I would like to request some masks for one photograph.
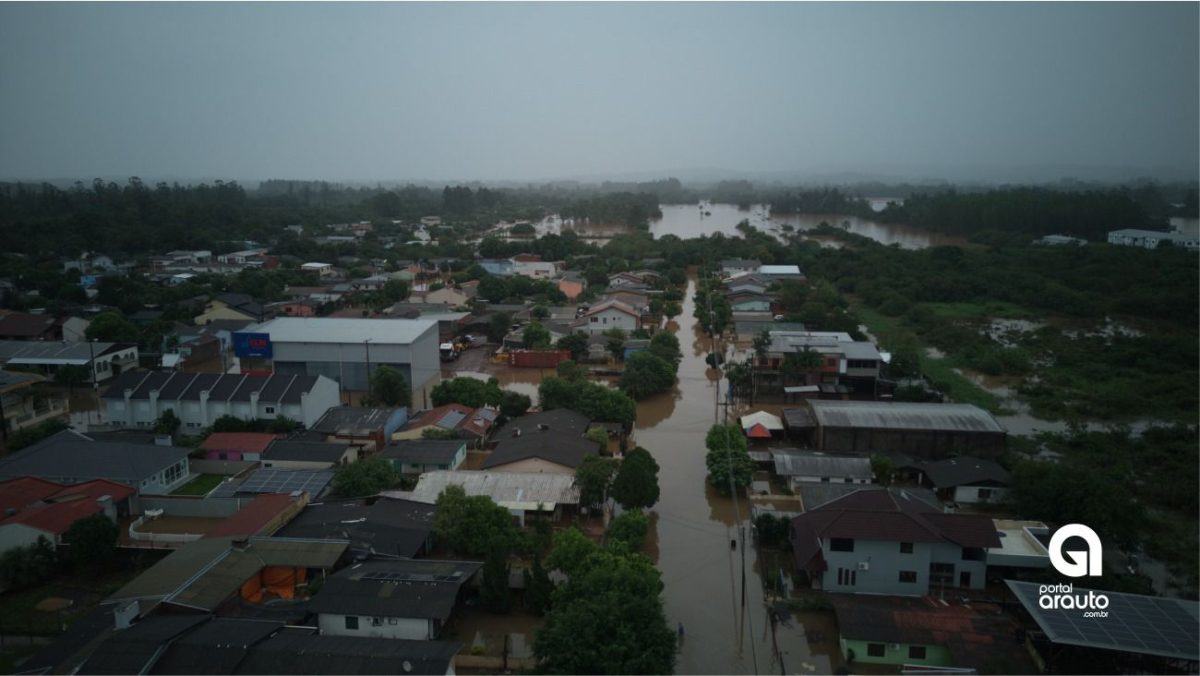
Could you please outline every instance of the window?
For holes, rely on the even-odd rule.
[[[926,646],[909,646],[908,655],[910,659],[919,659],[923,660],[926,659]]]
[[[845,477],[847,478],[844,478],[843,482],[849,484],[854,482],[853,478],[849,477]]]
[[[930,576],[930,583],[934,585],[939,584],[952,584],[954,575],[954,564],[948,563],[931,563],[929,572]]]
[[[988,500],[992,497],[993,493],[992,489],[981,488],[977,490],[978,500]]]
[[[268,414],[274,414],[275,412],[275,407],[271,406],[267,406],[264,411]]]
[[[867,645],[867,655],[871,657],[885,657],[885,644],[879,643],[871,643]]]
[[[856,583],[856,570],[852,569],[838,568],[838,586],[854,586]]]
[[[345,629],[350,630],[359,630],[359,618],[356,616],[344,616],[345,624]]]
[[[830,483],[830,477],[821,477],[821,482],[824,483]]]
[[[983,561],[985,558],[985,550],[981,548],[967,547],[962,548],[962,560],[967,561]]]
[[[846,538],[832,538],[830,541],[830,551],[850,552],[854,552],[854,540]]]
[[[398,623],[398,618],[393,617],[389,617],[388,620],[388,624],[391,625],[397,625]]]
[[[900,553],[905,554],[913,554],[913,542],[900,542]]]
[[[899,571],[899,582],[904,583],[917,583],[917,573],[914,571]]]
[[[382,626],[383,623],[381,618],[377,617],[372,617],[372,626],[375,627]]]

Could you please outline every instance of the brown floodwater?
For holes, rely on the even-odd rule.
[[[695,278],[690,279],[681,315],[665,327],[679,336],[683,354],[677,387],[638,404],[633,442],[648,449],[660,465],[660,500],[651,511],[651,527],[645,550],[662,572],[665,614],[673,630],[683,625],[684,635],[675,669],[676,673],[831,673],[841,665],[832,613],[813,612],[793,613],[772,631],[764,602],[763,567],[773,572],[787,561],[760,562],[748,525],[749,501],[739,495],[736,512],[733,498],[721,496],[706,480],[704,437],[718,414],[726,415],[713,396],[725,384],[718,371],[708,368],[704,360],[712,348],[710,340],[699,330],[693,317]],[[536,401],[537,384],[553,371],[510,368],[476,359],[447,368],[442,376],[497,377],[502,387],[530,395]],[[731,550],[730,541],[739,539],[738,526],[746,527],[745,597],[742,592],[743,563],[740,548]],[[729,410],[730,421],[741,412]]]

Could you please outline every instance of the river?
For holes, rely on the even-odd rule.
[[[684,239],[720,233],[730,236],[741,236],[736,226],[745,219],[754,227],[782,239],[788,234],[787,228],[797,231],[807,231],[815,229],[823,222],[843,228],[849,232],[867,237],[886,245],[896,244],[905,249],[917,249],[941,245],[964,245],[965,239],[897,224],[883,223],[861,217],[836,214],[771,215],[768,204],[755,204],[743,209],[733,204],[702,202],[696,204],[660,204],[661,218],[650,221],[649,232],[656,238],[671,234]],[[627,227],[565,220],[553,214],[535,225],[537,233],[541,235],[571,230],[600,244],[617,235],[629,232]]]

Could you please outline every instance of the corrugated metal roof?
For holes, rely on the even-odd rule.
[[[775,450],[772,454],[776,474],[783,476],[798,476],[829,477],[833,479],[849,478],[870,480],[873,476],[869,459],[861,456],[850,456],[828,455],[816,452]]]
[[[502,506],[508,507],[513,503],[537,503],[552,509],[557,504],[579,504],[579,490],[574,485],[574,475],[565,474],[471,471],[435,471],[422,474],[416,487],[411,493],[410,499],[429,504],[435,503],[439,494],[449,485],[461,485],[469,496],[482,495],[489,497]]]
[[[920,403],[898,402],[894,403],[834,400],[813,400],[808,402],[818,424],[823,427],[852,427],[882,429],[917,429],[951,431],[1004,433],[1003,429],[991,414],[973,405],[965,404]]]
[[[437,322],[426,319],[317,318],[286,317],[272,320],[248,329],[249,332],[269,333],[274,343],[343,343],[360,344],[368,340],[377,345],[400,344],[411,344],[428,331],[437,331]]]

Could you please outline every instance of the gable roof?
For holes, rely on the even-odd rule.
[[[108,479],[132,486],[188,457],[190,449],[171,446],[117,442],[98,442],[68,430],[60,432],[0,460],[0,478],[13,478],[25,476],[55,479],[69,478]]]
[[[355,556],[361,558],[368,556],[412,557],[420,553],[429,537],[436,508],[431,504],[401,499],[381,498],[370,504],[363,500],[348,500],[311,503],[285,526],[276,533],[276,537],[317,539],[346,540]]]
[[[19,338],[24,339],[44,337],[53,334],[60,323],[53,315],[37,315],[20,312],[10,312],[0,316],[0,338]]]
[[[391,460],[395,460],[407,464],[449,464],[466,443],[463,439],[447,440],[419,439],[395,442],[382,450],[381,457]]]
[[[838,478],[848,477],[870,481],[873,476],[870,460],[863,456],[834,455],[805,451],[786,452],[776,449],[772,454],[776,474],[782,476],[810,476]]]
[[[823,570],[824,566],[820,541],[825,539],[842,538],[889,542],[948,542],[963,547],[1000,547],[1000,540],[992,520],[982,515],[943,513],[902,491],[898,494],[879,490],[858,490],[800,515],[792,519],[792,542],[797,565],[802,569]]]
[[[918,462],[910,467],[924,473],[937,489],[969,485],[994,485],[1003,486],[1008,484],[1010,479],[1009,472],[995,462],[970,456],[961,456],[937,461]]]
[[[247,453],[263,453],[278,436],[266,433],[218,432],[210,435],[200,444],[199,449],[209,451],[231,451]]]
[[[208,391],[209,401],[251,401],[251,393],[258,393],[258,402],[291,404],[300,403],[302,395],[312,391],[322,376],[296,375],[265,375],[190,373],[170,371],[133,371],[119,374],[102,396],[106,399],[124,399],[125,391],[132,390],[131,398],[136,400],[149,399],[151,391],[158,390],[158,401],[174,401],[179,400],[200,401],[201,391]]]
[[[991,414],[974,405],[946,403],[882,402],[835,400],[808,400],[818,425],[828,427],[853,427],[879,429],[930,429],[963,432],[990,432],[1004,434],[1004,430]]]
[[[110,498],[113,503],[119,503],[133,494],[134,490],[128,486],[107,480],[96,480],[68,486],[43,482],[57,489],[20,506],[6,506],[6,510],[10,508],[17,509],[17,514],[0,519],[0,526],[19,524],[55,535],[62,535],[77,521],[102,511],[103,507],[98,501],[104,497]],[[26,492],[24,497],[30,497],[32,493]],[[24,484],[28,488],[32,484]]]
[[[578,435],[584,435],[591,421],[588,417],[571,409],[559,408],[524,415],[512,419],[497,431],[496,438],[508,438],[516,435],[517,430],[530,431],[545,426],[553,430],[568,431]]]
[[[100,644],[92,654],[80,667],[80,673],[91,674],[140,674],[149,669],[158,657],[163,646],[207,619],[206,615],[159,615],[145,618],[128,628],[114,633]]]
[[[376,432],[383,432],[391,418],[401,408],[383,408],[341,406],[328,409],[324,415],[310,429],[326,434],[349,436],[368,436]]]
[[[158,674],[231,674],[253,647],[285,627],[284,622],[235,618],[215,617],[178,638],[169,645],[149,673]]]
[[[498,436],[500,440],[493,452],[483,463],[482,468],[486,469],[532,458],[538,458],[571,468],[578,467],[587,455],[600,452],[600,445],[582,436],[591,422],[586,416],[564,409],[556,409],[518,418],[505,425]]]
[[[319,441],[308,441],[290,439],[274,441],[263,455],[263,460],[280,461],[311,462],[319,462],[337,464],[345,457],[350,448],[349,444]]]
[[[631,306],[619,300],[613,299],[609,299],[590,307],[589,310],[581,317],[589,317],[611,309],[627,314],[636,318],[640,317],[640,314]]]
[[[370,561],[354,565],[326,578],[321,590],[310,602],[310,609],[313,613],[435,619],[444,621],[449,618],[456,602],[460,588],[482,567],[480,562],[422,560]]]
[[[448,485],[460,485],[469,496],[487,496],[499,505],[511,510],[535,510],[543,506],[551,509],[558,504],[576,505],[579,501],[579,491],[573,475],[552,473],[474,471],[457,471],[439,470],[422,474],[413,492],[406,494],[414,500],[432,505]]]
[[[405,429],[412,430],[433,426],[446,430],[463,430],[478,436],[486,436],[498,414],[494,409],[482,408],[476,409],[457,403],[449,403],[426,411],[407,425]]]

